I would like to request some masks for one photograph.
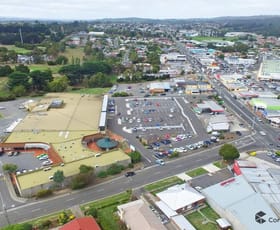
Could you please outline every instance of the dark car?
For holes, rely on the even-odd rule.
[[[241,136],[242,136],[242,133],[240,131],[236,131],[236,135]]]
[[[135,172],[131,171],[127,172],[125,174],[126,177],[134,176],[135,174]]]

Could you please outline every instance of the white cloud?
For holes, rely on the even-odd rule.
[[[18,0],[0,0],[1,17],[15,17],[59,19],[85,19],[108,18],[136,17],[149,18],[177,18],[212,17],[223,16],[256,15],[279,14],[280,4],[280,0],[236,0],[232,1],[220,0],[139,0],[30,0],[26,1]]]

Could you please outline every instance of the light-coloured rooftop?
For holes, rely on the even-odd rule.
[[[94,157],[93,153],[91,158],[90,157],[75,161],[70,163],[66,163],[63,167],[60,166],[52,167],[52,169],[48,171],[44,171],[41,169],[38,171],[36,171],[25,174],[19,175],[18,178],[17,176],[20,187],[22,190],[50,182],[49,177],[54,175],[53,174],[58,170],[62,170],[64,172],[64,176],[67,177],[75,175],[79,173],[79,168],[82,164],[94,167],[99,166],[99,167],[116,163],[116,160],[121,161],[129,159],[129,156],[124,153],[120,150],[118,149],[116,150],[107,152],[98,157]]]
[[[40,112],[33,112],[29,113],[21,123],[16,126],[15,131],[32,131],[36,130],[43,131],[56,131],[87,130],[98,130],[99,120],[100,113],[102,105],[102,98],[94,95],[75,94],[65,93],[52,93],[48,94],[38,102],[37,107],[44,106],[51,103],[54,99],[60,99],[64,101],[64,106],[61,108],[50,108],[49,110]]]

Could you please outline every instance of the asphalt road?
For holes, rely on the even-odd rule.
[[[205,149],[202,151],[181,157],[173,161],[168,162],[163,166],[159,166],[155,165],[136,172],[135,176],[127,178],[128,177],[121,176],[111,181],[88,188],[80,191],[74,192],[61,196],[45,200],[35,201],[17,206],[17,207],[7,209],[5,213],[2,208],[0,214],[0,227],[7,225],[9,220],[10,223],[16,223],[39,217],[45,215],[64,209],[66,209],[78,204],[83,204],[91,201],[96,200],[131,189],[135,189],[141,187],[146,184],[190,170],[221,159],[218,153],[219,146],[212,149]],[[257,147],[250,137],[242,137],[248,145],[245,145],[238,150],[244,151]],[[252,141],[246,142],[247,138]]]

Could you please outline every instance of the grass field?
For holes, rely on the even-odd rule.
[[[227,167],[227,164],[223,161],[219,161],[212,163],[217,167],[222,169],[223,168]]]
[[[28,50],[23,48],[17,47],[13,45],[0,45],[0,47],[5,47],[9,50],[13,50],[18,54],[26,54],[31,52],[31,50]]]
[[[177,184],[183,184],[184,182],[183,180],[175,176],[173,177],[172,177],[162,180],[159,181],[145,186],[145,189],[150,192],[154,194],[155,194],[164,190],[167,189],[167,188]]]
[[[102,95],[108,93],[108,91],[111,89],[109,88],[83,88],[85,89],[75,90],[70,91],[74,93],[85,94],[89,94]]]
[[[71,61],[72,61],[72,57],[73,57],[75,61],[76,58],[80,59],[81,64],[82,63],[84,55],[83,48],[79,47],[73,48],[67,47],[65,51],[66,52],[61,53],[61,55],[63,55],[67,57],[69,61],[68,60],[68,64],[72,64]]]
[[[198,230],[215,230],[217,229],[217,225],[214,223],[216,219],[218,219],[220,218],[218,214],[210,207],[208,205],[204,208],[200,209],[200,211],[202,212],[200,213],[197,211],[192,213],[185,216],[192,224]],[[205,219],[205,215],[208,219],[208,221]],[[200,214],[202,213],[204,216],[203,216]],[[209,221],[210,219],[210,223]]]
[[[199,36],[195,36],[197,37],[192,37],[192,40],[201,41],[213,41],[217,40],[230,41],[236,41],[239,39],[236,37],[213,37]]]
[[[130,201],[131,194],[131,190],[123,193],[119,194],[97,201],[84,205],[80,208],[84,211],[90,207],[95,207],[97,210],[97,218],[98,222],[102,228],[102,229],[119,230],[118,222],[119,218],[116,213],[117,207],[119,205],[126,203]]]
[[[208,171],[203,168],[199,168],[186,172],[187,175],[191,177],[194,177],[202,175],[208,173]]]
[[[32,65],[28,65],[29,69],[32,71],[37,70],[44,71],[49,69],[51,70],[53,74],[57,74],[59,69],[61,68],[61,65],[55,65],[51,66],[46,64],[30,64]]]

